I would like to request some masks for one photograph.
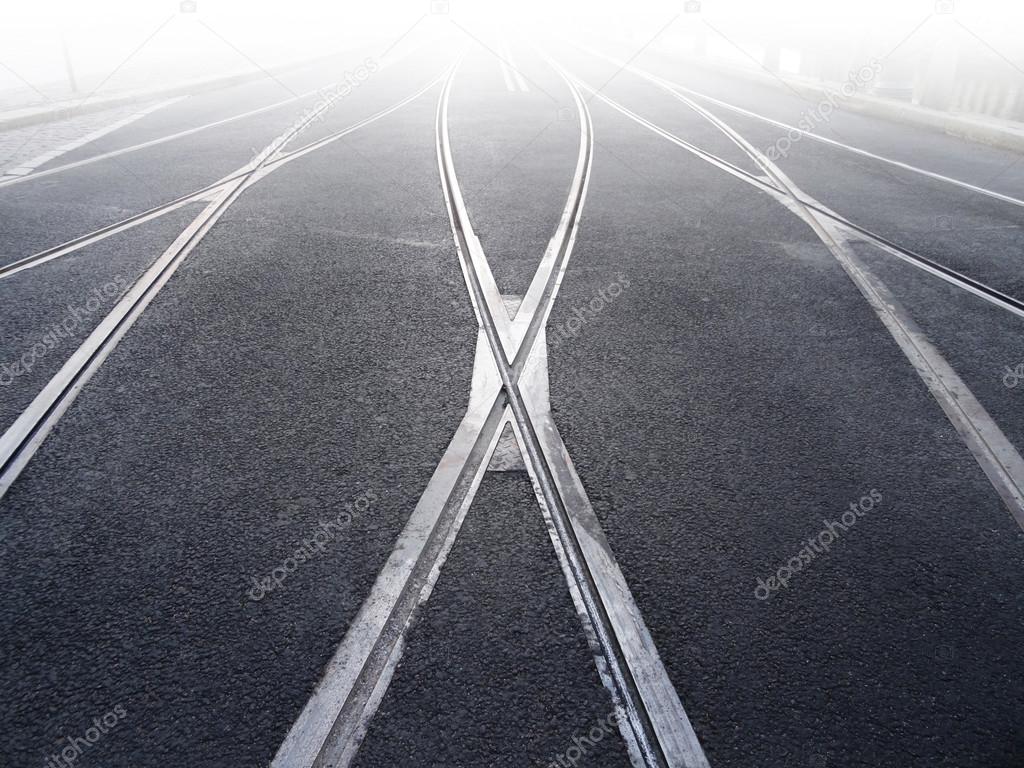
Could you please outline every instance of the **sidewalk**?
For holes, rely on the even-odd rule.
[[[283,73],[335,58],[340,54],[336,53],[281,65],[267,70],[255,69],[246,69],[209,77],[196,77],[158,86],[102,93],[91,94],[87,91],[74,98],[54,99],[42,103],[36,93],[36,103],[23,106],[5,108],[0,99],[0,131],[62,120],[94,112],[109,110],[113,108],[152,102],[157,100],[201,93]]]
[[[801,94],[817,100],[825,101],[831,98],[843,109],[874,116],[891,121],[939,130],[949,135],[992,146],[1024,153],[1024,123],[1002,120],[984,115],[941,111],[913,104],[859,92],[848,96],[841,91],[843,83],[822,81],[804,77],[769,72],[706,59],[686,57],[689,64],[780,88],[787,86]]]
[[[39,167],[54,160],[64,154],[86,145],[142,118],[153,112],[188,97],[181,96],[172,98],[107,108],[88,113],[0,131],[0,182],[31,174]]]
[[[198,93],[228,86],[267,76],[258,69],[246,72],[209,78],[200,78],[155,88],[124,91],[88,97],[86,93],[77,98],[51,101],[22,108],[0,109],[0,131],[67,119],[90,113],[162,99]]]

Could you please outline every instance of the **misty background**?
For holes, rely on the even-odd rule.
[[[30,2],[5,1],[0,20],[0,106],[7,108],[80,100],[282,67],[365,47],[436,45],[454,48],[473,44],[465,29],[482,39],[497,31],[554,46],[565,40],[616,46],[623,51],[647,49],[719,66],[766,70],[781,77],[841,83],[862,67],[877,64],[877,74],[857,85],[866,93],[942,110],[968,112],[1009,120],[1024,120],[1024,3],[1007,0],[920,0],[841,2],[830,0],[686,0],[626,2],[451,0],[386,0],[382,2],[328,2],[320,0],[128,0],[42,0]]]

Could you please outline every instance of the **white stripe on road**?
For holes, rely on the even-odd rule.
[[[506,40],[503,40],[503,46],[506,58],[517,87],[519,91],[528,93],[529,89],[519,70],[519,68],[512,55],[510,46]]]
[[[515,87],[512,80],[507,63],[503,55],[499,54],[496,58],[497,58],[506,89],[509,91],[515,91]]]

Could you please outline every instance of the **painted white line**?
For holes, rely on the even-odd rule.
[[[820,135],[740,107],[688,88],[585,46],[574,44],[577,48],[597,57],[624,67],[629,71],[643,78],[679,93],[687,94],[745,116],[753,118],[843,150],[939,181],[946,183],[1011,204],[1024,207],[1024,200],[1020,199],[881,155],[835,140]]]
[[[762,186],[751,177],[734,169],[723,161],[715,162],[713,157],[635,114],[587,85],[580,84],[612,108],[677,145],[773,196],[807,223],[835,257],[868,302],[921,378],[982,469],[1019,526],[1024,530],[1024,459],[958,375],[920,329],[884,283],[861,262],[849,244],[854,239],[861,239],[858,233],[808,208],[805,201],[822,206],[798,187],[771,161],[729,126],[699,105],[689,102],[695,111],[721,130],[756,162],[782,192]]]
[[[511,52],[511,48],[507,40],[503,40],[503,45],[505,56],[519,92],[528,92],[529,90],[526,83],[521,74]]]
[[[516,90],[503,54],[499,52],[500,53],[496,56],[507,91],[514,91]]]

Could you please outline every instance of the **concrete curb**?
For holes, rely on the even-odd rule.
[[[847,97],[840,94],[841,83],[819,83],[782,76],[778,78],[765,72],[722,64],[701,59],[686,59],[691,64],[742,77],[778,88],[782,87],[780,80],[798,92],[815,99],[825,99],[830,95],[839,94],[840,108],[892,121],[940,131],[948,135],[999,148],[1024,153],[1024,125],[1017,129],[1007,122],[981,116],[950,113],[861,93]]]
[[[256,70],[217,77],[183,82],[154,89],[133,91],[109,96],[90,99],[86,103],[63,102],[57,105],[47,105],[0,112],[0,131],[60,120],[121,106],[184,95],[191,95],[215,90],[266,77],[268,73],[279,74],[334,57],[319,57],[308,61],[295,63],[265,71]]]

